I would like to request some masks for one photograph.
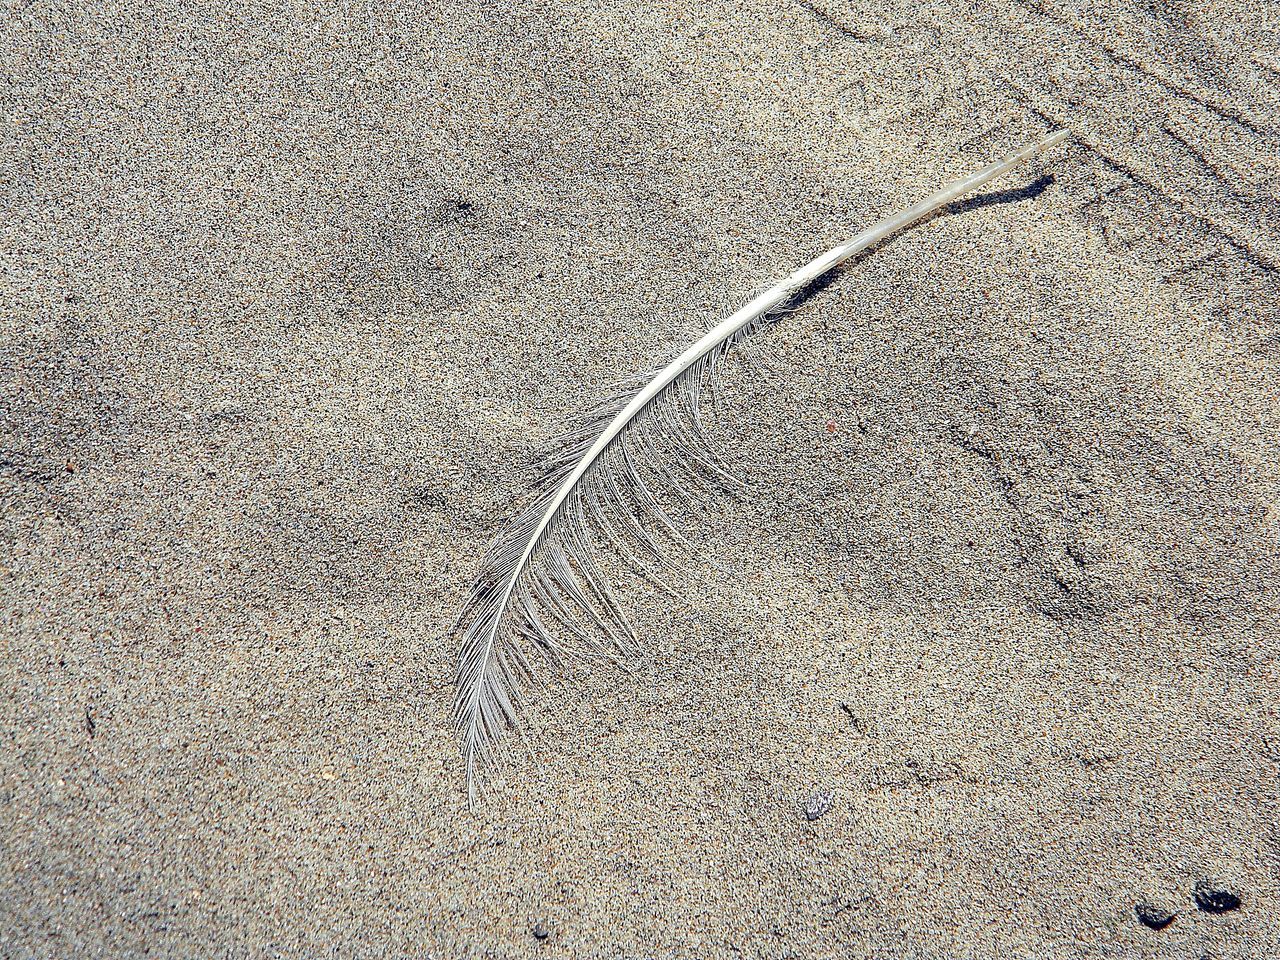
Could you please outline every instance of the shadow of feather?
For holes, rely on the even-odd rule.
[[[1052,174],[1046,174],[1024,187],[999,190],[952,202],[913,226],[912,230],[936,218],[967,213],[986,206],[1006,204],[1039,198],[1057,180]],[[818,278],[798,293],[787,306],[787,313],[798,309],[839,280],[844,273],[854,269],[868,257],[874,255],[908,231],[903,231],[866,250]]]
[[[1038,198],[1046,189],[1057,181],[1052,174],[1046,174],[1024,187],[999,190],[952,202],[940,211],[939,215],[963,214],[986,206],[1010,203]]]

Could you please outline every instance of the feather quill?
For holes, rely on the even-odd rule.
[[[760,294],[720,322],[666,366],[635,378],[609,401],[582,417],[545,459],[543,480],[533,502],[512,520],[492,543],[456,626],[463,640],[456,676],[455,720],[461,737],[470,801],[475,801],[478,778],[493,757],[505,729],[514,725],[521,686],[532,678],[531,651],[555,662],[570,650],[628,655],[636,649],[636,634],[614,600],[603,570],[593,557],[592,540],[599,535],[630,562],[663,561],[662,537],[683,540],[659,498],[665,494],[696,506],[696,495],[733,478],[702,434],[699,400],[719,360],[733,345],[783,314],[806,288],[835,267],[1068,137],[1063,129],[943,189],[820,256]]]

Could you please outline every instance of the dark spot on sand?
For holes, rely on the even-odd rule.
[[[1196,884],[1194,896],[1198,908],[1203,911],[1216,914],[1230,911],[1238,908],[1241,904],[1241,900],[1238,895],[1207,880],[1202,880]]]
[[[419,509],[436,510],[445,508],[448,504],[448,499],[443,491],[428,485],[419,485],[408,491],[408,500],[410,505]]]
[[[841,701],[839,704],[840,709],[849,719],[853,730],[859,737],[865,737],[866,733],[866,728],[864,723],[847,702]]]
[[[1162,930],[1174,921],[1176,915],[1172,912],[1148,903],[1140,903],[1135,906],[1135,913],[1139,921],[1144,925],[1153,930]]]
[[[540,941],[544,941],[550,937],[550,930],[543,921],[536,921],[532,926],[531,931],[534,937]]]

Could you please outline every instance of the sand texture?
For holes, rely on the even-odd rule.
[[[7,958],[996,958],[1259,958],[1280,952],[1280,10],[1266,0],[716,1],[694,3],[236,4],[97,4],[7,3],[0,18],[0,957]],[[876,220],[1063,124],[1074,139],[860,260],[726,365],[709,429],[748,485],[681,516],[693,545],[674,600],[619,572],[619,597],[649,650],[629,672],[591,661],[541,672],[520,740],[478,810],[469,814],[452,717],[455,618],[489,540],[532,486],[538,447],[621,376],[671,357],[741,299]],[[1241,899],[1221,914],[1196,906],[1202,880]],[[1140,903],[1176,916],[1159,932],[1138,921]]]

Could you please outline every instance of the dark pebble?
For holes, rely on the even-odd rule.
[[[1135,906],[1135,913],[1141,923],[1153,930],[1161,930],[1168,926],[1176,918],[1174,913],[1148,903],[1140,903]]]
[[[546,927],[542,921],[536,921],[532,927],[532,932],[535,938],[542,942],[550,936],[550,930]]]
[[[1222,913],[1236,909],[1241,905],[1240,897],[1231,891],[1220,888],[1208,881],[1201,881],[1196,885],[1194,895],[1197,906],[1203,911],[1211,913]]]

